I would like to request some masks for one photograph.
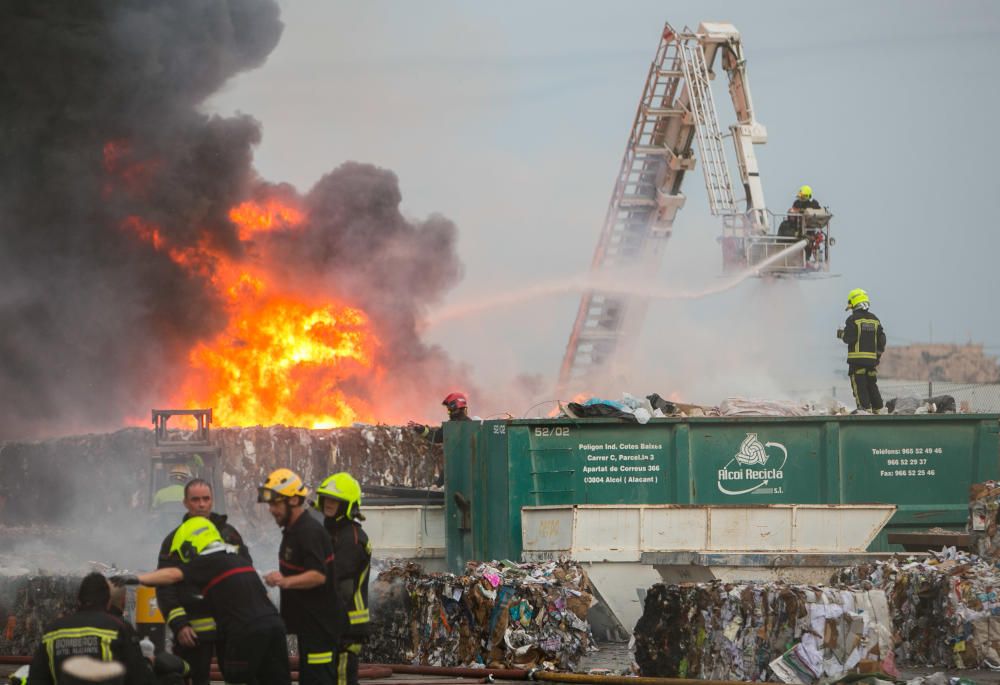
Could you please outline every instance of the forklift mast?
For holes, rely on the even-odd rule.
[[[213,499],[214,511],[225,514],[225,495],[223,489],[221,447],[212,443],[209,426],[212,422],[212,408],[202,409],[152,409],[152,420],[155,441],[152,451],[149,475],[149,505],[151,511],[158,509],[157,494],[170,487],[170,471],[181,466],[189,472],[192,478],[200,478],[211,484],[214,495]],[[168,425],[171,417],[186,416],[194,419],[195,425],[194,430],[169,429]]]

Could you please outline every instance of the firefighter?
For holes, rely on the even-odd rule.
[[[156,590],[157,605],[174,635],[174,653],[184,659],[190,666],[192,685],[209,685],[213,652],[222,666],[225,652],[224,635],[217,628],[216,622],[201,599],[199,587],[186,582],[175,585],[161,586]],[[187,511],[182,520],[182,524],[194,517],[204,517],[209,519],[221,534],[224,542],[237,548],[247,565],[253,563],[250,554],[240,534],[227,520],[227,516],[213,512],[213,492],[210,483],[202,479],[192,479],[183,487],[183,505]],[[164,538],[159,552],[157,568],[180,567],[181,561],[172,551],[173,539],[181,526],[177,526]]]
[[[882,325],[878,317],[870,311],[870,303],[868,295],[863,289],[853,289],[848,296],[847,310],[851,310],[843,329],[838,330],[838,335],[848,347],[848,371],[857,407],[854,413],[879,413],[884,405],[877,384],[877,367],[886,344],[886,336]]]
[[[442,400],[442,405],[446,407],[449,421],[467,421],[471,420],[468,414],[468,401],[466,395],[460,392],[451,392]],[[411,421],[407,425],[412,430],[436,445],[443,443],[443,426],[433,427]]]
[[[805,238],[807,243],[804,249],[806,264],[810,262],[813,253],[817,248],[815,232],[807,230],[803,213],[807,209],[822,209],[821,205],[812,197],[812,188],[808,185],[802,185],[799,189],[787,216],[782,222],[778,230],[779,236],[801,239]]]
[[[790,210],[792,213],[801,212],[806,209],[821,209],[821,206],[817,200],[813,198],[811,185],[802,185],[799,190]]]
[[[152,504],[152,509],[158,509],[167,505],[179,503],[183,502],[185,483],[192,478],[192,473],[189,467],[181,463],[171,466],[169,474],[169,484],[156,492],[153,499]]]
[[[125,669],[124,685],[152,685],[155,681],[150,663],[143,657],[136,634],[128,624],[108,612],[110,601],[110,589],[108,581],[102,574],[95,572],[86,575],[79,586],[77,611],[56,621],[47,628],[34,655],[27,681],[28,685],[64,685],[72,680],[63,674],[63,662],[74,656],[89,656],[102,661],[119,661]]]
[[[300,658],[300,685],[334,685],[337,681],[334,657],[344,625],[344,611],[339,603],[334,585],[334,557],[330,538],[322,524],[305,511],[304,505],[309,492],[298,475],[285,467],[271,473],[258,491],[258,501],[267,503],[272,516],[283,532],[279,550],[279,570],[267,574],[264,578],[267,585],[280,588],[281,617],[285,620],[288,632],[297,635]]]
[[[221,532],[208,517],[193,516],[186,519],[171,538],[168,554],[179,561],[178,565],[166,566],[150,573],[112,577],[116,584],[140,584],[163,588],[182,583],[200,588],[204,610],[218,621],[220,632],[226,636],[224,656],[220,654],[219,664],[227,683],[250,685],[291,685],[285,629],[281,619],[256,571],[239,546],[227,544]]]
[[[471,421],[468,412],[468,400],[465,394],[460,392],[452,392],[447,395],[442,402],[447,411],[449,421]],[[406,424],[412,430],[434,444],[443,444],[443,425],[434,427],[410,421]],[[435,480],[435,485],[442,486],[444,482],[443,470]]]
[[[330,476],[316,489],[317,499],[314,505],[324,516],[324,526],[330,535],[335,559],[334,567],[336,590],[340,601],[346,612],[346,626],[336,655],[337,685],[358,685],[359,656],[363,643],[369,635],[368,583],[371,557],[371,545],[360,523],[365,518],[360,510],[361,500],[361,486],[349,473],[341,472]]]

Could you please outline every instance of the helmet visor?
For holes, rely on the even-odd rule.
[[[282,501],[286,499],[286,497],[269,488],[263,486],[258,488],[258,492],[257,503],[268,503]]]

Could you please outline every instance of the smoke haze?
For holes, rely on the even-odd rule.
[[[4,287],[0,296],[0,403],[0,439],[113,428],[165,402],[187,367],[190,348],[224,330],[227,319],[217,291],[208,286],[213,270],[184,270],[159,243],[181,250],[203,246],[237,261],[260,258],[241,242],[227,212],[238,203],[265,193],[285,195],[309,209],[307,224],[297,234],[268,237],[291,285],[365,308],[383,345],[385,375],[394,382],[377,388],[409,400],[419,390],[437,394],[462,377],[441,350],[423,345],[413,329],[418,313],[460,277],[453,224],[440,216],[410,223],[398,212],[402,194],[393,172],[351,162],[326,175],[301,198],[292,187],[261,180],[252,166],[253,147],[262,139],[261,127],[250,115],[214,116],[201,112],[200,105],[237,73],[260,66],[279,42],[283,28],[275,0],[188,0],[153,4],[136,0],[114,2],[6,2],[0,10],[0,209]],[[155,242],[138,240],[128,226],[156,226]],[[360,382],[352,391],[372,402],[375,389]]]

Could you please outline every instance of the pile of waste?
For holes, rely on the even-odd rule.
[[[770,416],[787,417],[848,415],[852,409],[832,397],[821,401],[793,401],[738,397],[725,398],[718,406],[708,406],[689,404],[667,400],[655,393],[642,398],[624,392],[621,400],[593,397],[577,402],[559,403],[559,415],[555,418],[618,418],[626,421],[646,424],[651,418],[686,417]],[[894,398],[886,403],[886,412],[900,414],[956,413],[955,398],[947,394],[927,400],[921,400],[915,397]]]
[[[949,548],[926,558],[893,559],[843,570],[836,575],[835,580],[884,590],[890,601],[897,637],[896,654],[898,662],[913,666],[924,665],[951,668],[981,668],[1000,669],[1000,573],[995,562]]]
[[[786,401],[736,397],[727,398],[717,406],[705,406],[665,400],[657,392],[640,399],[626,392],[620,401],[594,397],[579,402],[559,403],[559,417],[580,418],[616,418],[645,425],[651,418],[670,418],[737,416],[817,416],[849,413],[846,406],[834,400],[824,403],[801,403]]]
[[[595,603],[585,571],[575,562],[517,563],[507,562],[469,563],[464,576],[444,573],[425,574],[419,565],[393,566],[382,572],[370,587],[373,623],[372,636],[362,652],[362,661],[377,663],[405,662],[424,665],[505,668],[536,668],[572,670],[582,656],[595,647],[587,615],[591,606]]]
[[[578,402],[558,403],[559,413],[555,418],[618,418],[623,420],[645,424],[652,418],[703,416],[719,416],[719,408],[669,401],[654,393],[642,398],[624,392],[621,400],[615,400],[593,397]]]
[[[647,593],[643,613],[634,630],[635,658],[644,676],[756,681],[777,679],[789,683],[811,683],[823,678],[837,679],[861,666],[896,675],[892,645],[892,621],[885,593],[879,590],[845,589],[776,583],[729,583],[717,582],[676,585],[655,584]]]
[[[945,413],[956,413],[956,399],[950,395],[942,395],[929,398],[920,398],[913,395],[890,398],[885,404],[887,413],[903,415]]]
[[[116,525],[124,519],[144,514],[149,508],[149,459],[155,442],[152,429],[128,428],[114,432],[31,441],[0,442],[0,527],[44,524],[72,526],[85,520],[91,530],[97,521],[112,519]],[[440,445],[434,445],[405,427],[359,424],[351,427],[328,429],[310,429],[281,426],[212,429],[211,441],[220,447],[227,509],[234,519],[269,526],[273,525],[266,508],[256,504],[257,488],[271,471],[282,466],[295,470],[312,487],[332,472],[346,470],[368,486],[433,487],[443,467],[443,455]],[[171,440],[185,440],[189,434],[182,430],[170,430]]]
[[[41,639],[45,627],[58,618],[75,610],[81,576],[61,575],[0,575],[0,655],[28,655],[33,654]]]
[[[969,520],[968,527],[973,536],[976,553],[983,558],[994,561],[1000,560],[1000,530],[998,530],[998,514],[1000,514],[1000,482],[994,481],[988,481],[972,485],[970,489]]]

